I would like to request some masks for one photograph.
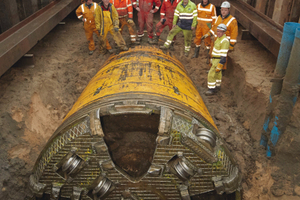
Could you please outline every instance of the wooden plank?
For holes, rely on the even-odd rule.
[[[256,4],[255,8],[259,11],[264,14],[266,13],[266,8],[268,1],[269,0],[259,0],[261,1],[257,1]]]
[[[300,1],[298,0],[294,0],[291,10],[291,14],[289,20],[291,22],[296,22],[300,23]]]
[[[26,18],[33,14],[33,10],[32,3],[33,2],[26,0],[21,1],[23,2],[23,5]]]
[[[33,12],[39,11],[38,10],[38,1],[36,0],[31,0],[32,8]]]
[[[282,25],[284,25],[284,23],[289,21],[289,17],[291,13],[291,10],[290,10],[292,6],[293,0],[276,0],[275,5],[274,11],[272,19],[276,22]]]
[[[267,6],[266,15],[270,18],[272,18],[274,10],[275,4],[275,0],[269,0]]]
[[[8,0],[6,1],[10,2],[10,7],[9,7],[11,15],[10,15],[12,23],[12,25],[14,25],[20,22],[18,11],[18,8],[16,0]]]
[[[3,0],[5,1],[0,1],[0,24],[1,30],[0,34],[5,31],[7,30],[13,25],[11,19],[11,12],[9,8],[10,8],[10,4],[8,0]]]
[[[256,5],[256,0],[247,0],[247,2],[246,0],[247,4],[251,5],[253,7],[257,6]]]
[[[229,0],[231,4],[231,14],[236,17],[237,21],[245,28],[249,30],[252,35],[260,42],[272,53],[276,56],[278,55],[281,40],[282,36],[282,31],[283,27],[261,13],[246,3],[240,0]]]
[[[249,30],[243,29],[242,31],[241,40],[253,40],[256,38],[254,37],[253,37]]]
[[[23,2],[22,0],[16,0],[18,13],[20,21],[21,21],[26,18],[25,11],[24,7]]]

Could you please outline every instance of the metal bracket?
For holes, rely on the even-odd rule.
[[[172,110],[168,108],[162,107],[161,108],[160,119],[158,135],[162,135],[169,132],[169,131],[171,127],[173,115]]]
[[[90,123],[91,135],[96,135],[102,137],[104,137],[104,132],[103,132],[100,120],[100,109],[97,109],[89,113],[90,120]]]

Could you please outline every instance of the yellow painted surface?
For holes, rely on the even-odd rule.
[[[120,94],[121,95],[126,94],[130,95],[135,94],[146,94],[155,97],[162,97],[181,104],[187,106],[201,115],[209,121],[212,125],[216,127],[200,95],[192,82],[188,76],[184,68],[180,62],[172,57],[162,53],[160,50],[152,48],[140,47],[141,48],[136,48],[112,57],[105,63],[89,83],[73,107],[64,120],[65,120],[80,109],[96,101],[105,101],[105,98]],[[175,93],[174,87],[178,87],[179,94]],[[101,91],[97,94],[97,89]]]

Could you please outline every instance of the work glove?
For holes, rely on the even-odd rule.
[[[209,32],[207,33],[201,37],[201,41],[202,40],[210,36],[211,36]]]
[[[230,44],[229,49],[231,51],[235,50],[234,49],[234,46],[231,46]]]
[[[132,19],[130,17],[127,22],[130,24],[133,24],[134,23]]]
[[[114,27],[114,31],[117,33],[119,30],[120,29],[116,27],[115,29]]]
[[[161,22],[163,26],[166,21],[166,19],[164,17],[161,21]]]
[[[218,64],[216,70],[216,72],[220,72],[223,68],[223,64],[219,63]]]

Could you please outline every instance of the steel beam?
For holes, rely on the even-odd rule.
[[[80,0],[57,0],[54,5],[52,5],[50,9],[47,10],[33,19],[29,22],[15,30],[10,34],[2,40],[0,42],[0,77],[15,63],[25,54],[40,40],[47,34],[63,19],[79,5],[80,5]]]
[[[278,56],[279,49],[282,36],[283,27],[272,20],[265,15],[257,11],[252,7],[246,3],[242,1],[238,0],[229,0],[231,7],[230,11],[231,13],[243,27],[250,31],[251,34],[260,42],[273,54],[276,56]]]

